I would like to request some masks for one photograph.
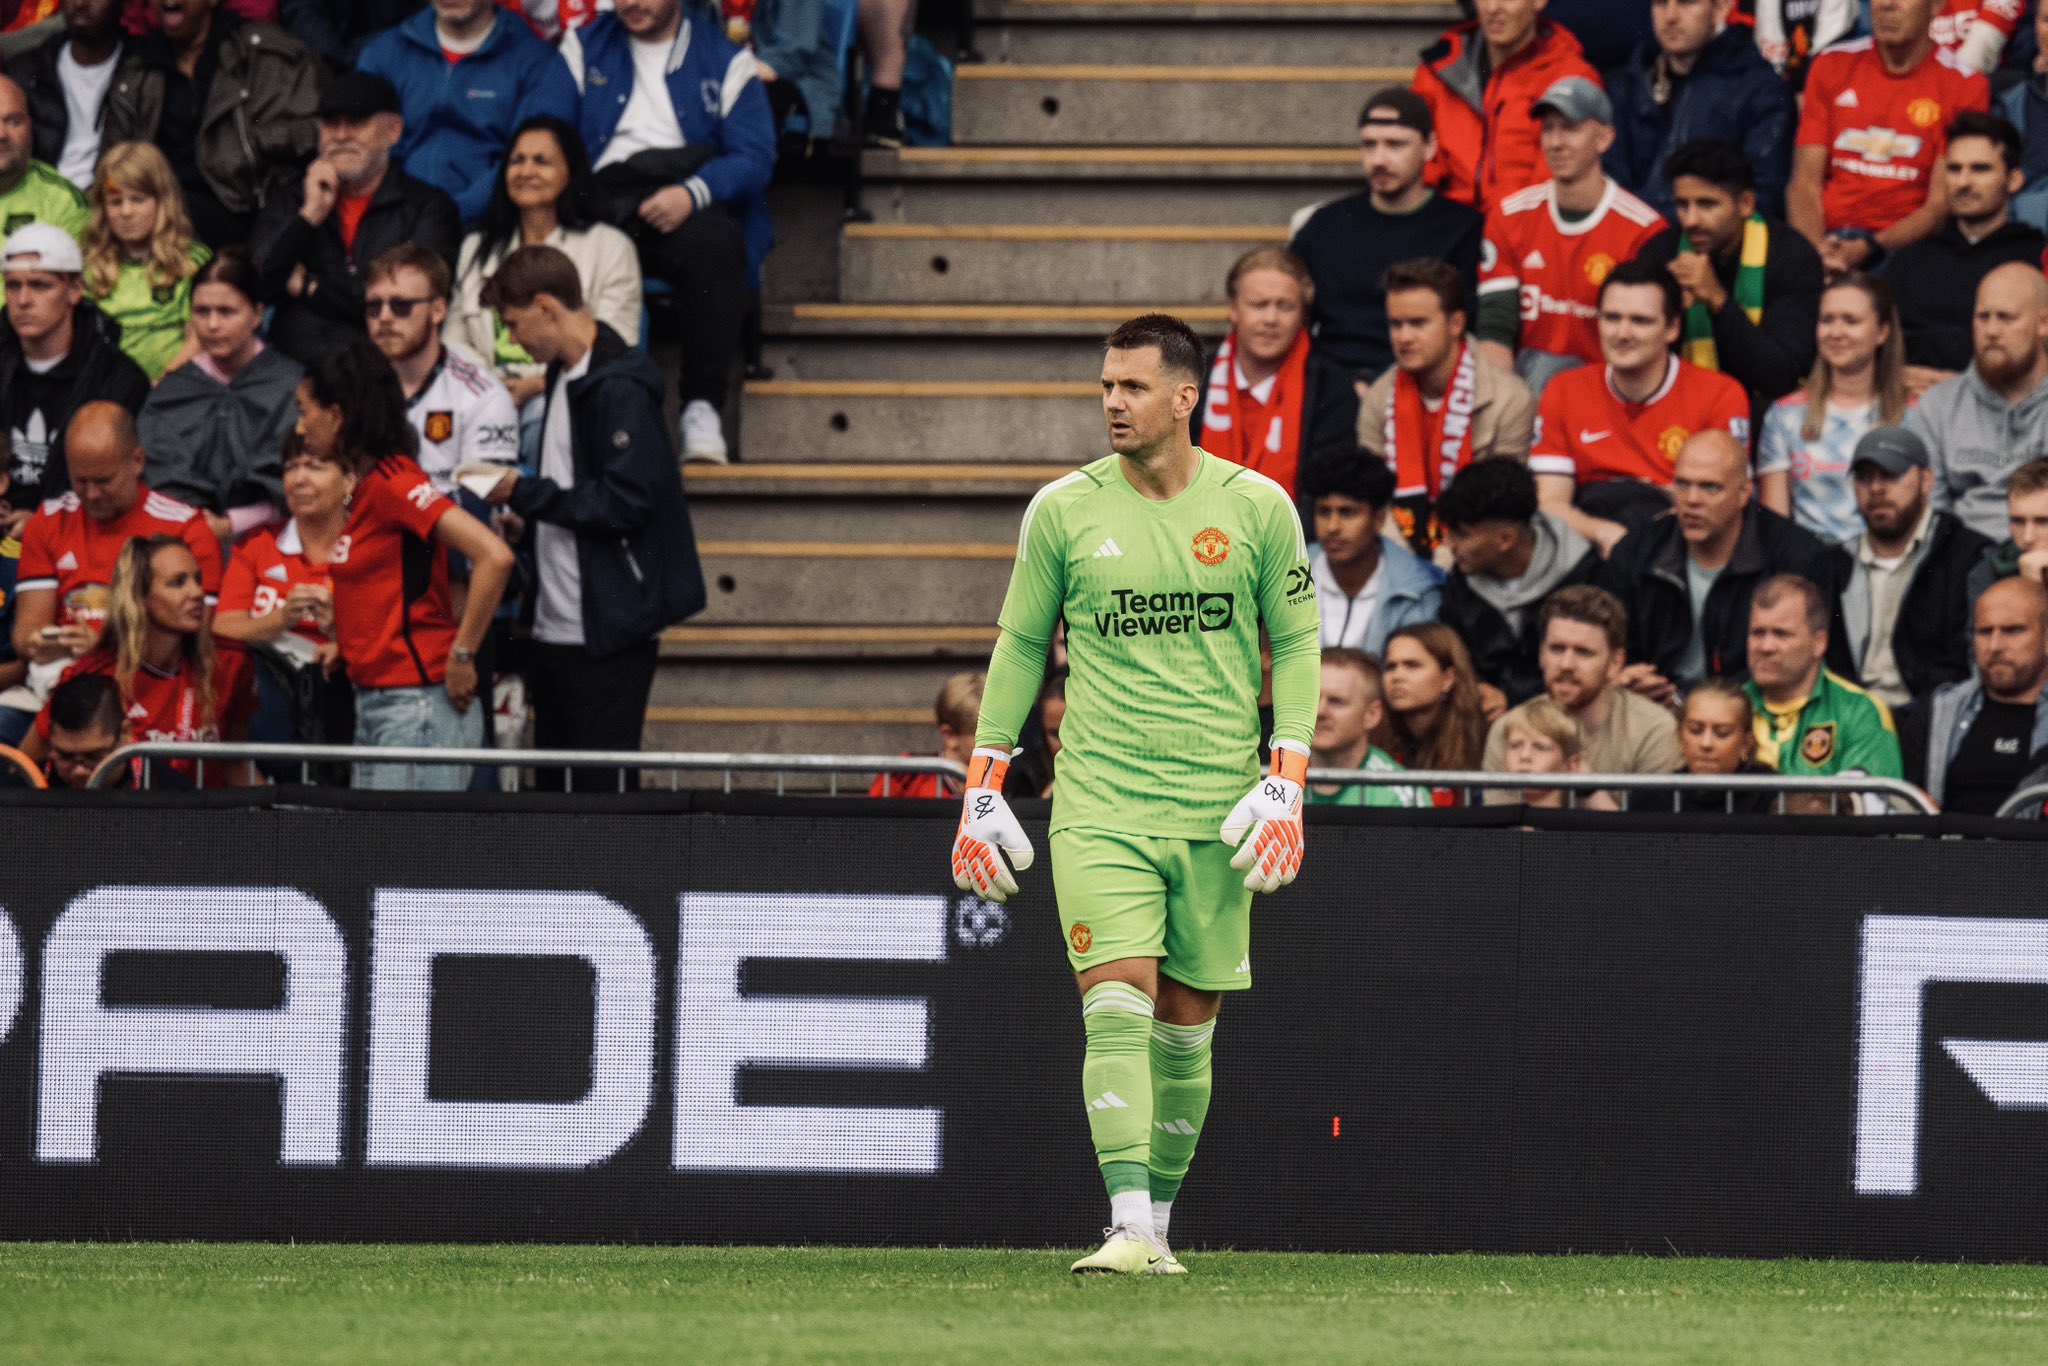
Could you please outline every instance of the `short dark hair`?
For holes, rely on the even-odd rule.
[[[1395,474],[1383,457],[1364,447],[1359,447],[1348,457],[1326,457],[1310,461],[1302,471],[1298,483],[1300,500],[1312,511],[1315,501],[1327,496],[1351,497],[1378,510],[1386,508],[1392,502],[1396,487]]]
[[[1547,634],[1548,627],[1554,620],[1563,620],[1596,627],[1602,631],[1610,649],[1621,652],[1626,646],[1628,620],[1625,606],[1615,594],[1593,585],[1579,584],[1558,589],[1545,599],[1540,611],[1538,637],[1539,643]]]
[[[1179,318],[1164,313],[1150,313],[1133,318],[1118,326],[1104,341],[1104,350],[1131,350],[1153,347],[1159,350],[1163,367],[1170,372],[1180,373],[1199,384],[1205,368],[1204,347],[1192,329]]]
[[[338,408],[342,415],[338,444],[344,460],[360,474],[392,454],[417,455],[418,435],[410,421],[402,387],[388,359],[364,337],[308,366],[303,377],[314,399],[323,406]]]
[[[1701,179],[1726,191],[1733,197],[1755,190],[1755,173],[1749,157],[1739,145],[1726,139],[1705,138],[1689,141],[1675,150],[1666,163],[1667,179],[1674,183],[1680,176]]]
[[[508,254],[484,286],[481,301],[485,307],[495,310],[530,307],[539,295],[546,293],[568,310],[577,311],[584,309],[584,295],[581,281],[573,261],[557,248],[543,245],[522,247]]]
[[[1611,288],[1649,286],[1657,288],[1663,301],[1663,317],[1667,323],[1680,319],[1684,312],[1682,292],[1675,279],[1666,267],[1640,259],[1633,259],[1615,266],[1601,283],[1598,301],[1603,308],[1605,295]]]
[[[1383,296],[1398,292],[1426,290],[1436,294],[1446,316],[1454,312],[1465,312],[1467,307],[1467,293],[1464,276],[1448,262],[1433,258],[1418,258],[1395,263],[1383,273],[1381,284]]]
[[[49,703],[51,728],[74,732],[110,733],[119,738],[123,730],[124,712],[117,684],[112,676],[102,673],[89,673],[76,676],[58,685],[51,694]]]
[[[213,284],[228,286],[242,294],[249,303],[260,310],[265,302],[261,284],[261,272],[253,254],[247,246],[235,243],[224,248],[198,269],[193,278],[192,288]]]
[[[1773,607],[1788,595],[1795,595],[1801,600],[1806,625],[1814,634],[1826,631],[1829,624],[1829,610],[1827,598],[1818,586],[1803,576],[1786,573],[1772,576],[1758,585],[1751,599],[1752,609]]]
[[[1971,137],[1982,138],[1992,143],[2000,152],[2004,169],[2009,172],[2021,164],[2023,145],[2021,135],[2012,123],[2002,117],[1979,111],[1969,111],[1958,115],[1946,129],[1946,143],[1951,146],[1957,139]]]
[[[431,297],[445,301],[451,299],[452,273],[446,260],[438,253],[418,241],[408,240],[387,249],[372,260],[365,273],[365,284],[390,278],[402,270],[415,270],[427,279]]]
[[[1436,518],[1443,527],[1459,530],[1494,522],[1526,525],[1532,522],[1538,510],[1538,495],[1533,475],[1521,460],[1495,457],[1478,460],[1457,473],[1436,502]]]

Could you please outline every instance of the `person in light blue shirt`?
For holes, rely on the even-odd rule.
[[[1852,270],[1823,293],[1816,333],[1818,356],[1807,385],[1769,408],[1761,427],[1756,462],[1760,502],[1831,544],[1849,541],[1864,532],[1850,473],[1855,445],[1872,428],[1901,423],[1911,402],[1905,382],[1903,334],[1892,292],[1881,279]]]

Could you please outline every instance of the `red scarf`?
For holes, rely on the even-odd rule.
[[[1199,445],[1206,451],[1266,475],[1292,494],[1295,490],[1299,459],[1309,340],[1306,329],[1299,333],[1281,365],[1266,405],[1252,404],[1237,384],[1237,336],[1234,328],[1218,347],[1210,373]]]
[[[1444,404],[1432,415],[1425,406],[1419,381],[1407,370],[1397,370],[1393,398],[1386,411],[1384,431],[1386,458],[1397,476],[1396,497],[1426,495],[1432,503],[1461,468],[1471,463],[1473,448],[1473,416],[1476,394],[1476,358],[1469,342],[1462,342]]]

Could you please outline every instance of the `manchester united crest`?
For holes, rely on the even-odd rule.
[[[1210,527],[1199,532],[1193,539],[1193,552],[1198,561],[1204,565],[1215,566],[1224,562],[1230,553],[1231,543],[1227,534],[1218,528]]]
[[[427,415],[423,430],[424,435],[427,440],[434,443],[444,443],[453,436],[453,414],[449,411],[431,411]]]
[[[1597,288],[1602,284],[1613,269],[1616,263],[1613,257],[1605,253],[1595,253],[1584,261],[1583,271],[1589,283]]]
[[[1674,425],[1663,430],[1658,437],[1658,448],[1667,459],[1674,460],[1690,434],[1684,427]]]

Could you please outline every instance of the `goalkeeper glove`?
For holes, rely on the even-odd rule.
[[[1019,888],[1009,865],[1020,871],[1028,868],[1035,858],[1031,844],[1002,794],[1002,786],[1009,767],[1010,755],[1000,749],[975,749],[968,770],[963,812],[952,853],[952,869],[956,886],[992,901],[1003,902]]]
[[[1275,741],[1272,747],[1271,772],[1240,799],[1220,828],[1222,840],[1238,848],[1230,866],[1247,874],[1243,883],[1248,890],[1269,893],[1294,881],[1301,864],[1304,847],[1302,815],[1303,787],[1308,767],[1308,755],[1292,742]]]

